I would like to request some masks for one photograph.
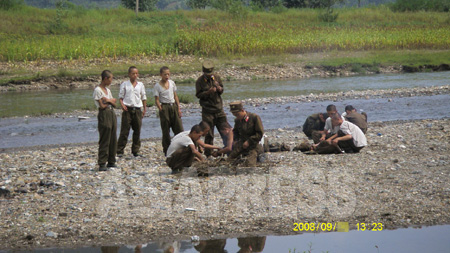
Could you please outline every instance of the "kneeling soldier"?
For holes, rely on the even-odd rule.
[[[230,109],[233,115],[236,117],[233,132],[234,139],[233,148],[229,156],[230,159],[236,159],[239,155],[243,155],[247,157],[247,166],[255,166],[257,161],[258,154],[262,152],[262,148],[259,143],[263,136],[263,126],[260,117],[254,113],[250,113],[245,111],[241,102],[234,102],[230,104]]]
[[[191,166],[195,158],[200,161],[204,160],[202,154],[198,152],[194,144],[199,140],[203,133],[200,126],[194,125],[189,133],[186,131],[180,133],[173,137],[167,151],[167,157],[166,162],[168,166],[172,169],[172,173],[175,174],[181,172],[183,168]]]

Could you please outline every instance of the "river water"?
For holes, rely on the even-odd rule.
[[[294,128],[302,125],[307,116],[315,112],[324,112],[327,105],[331,103],[335,104],[341,113],[348,103],[361,110],[367,112],[369,121],[409,120],[414,119],[437,119],[448,117],[448,107],[450,103],[450,95],[443,95],[394,98],[390,100],[385,98],[369,99],[355,99],[335,102],[331,101],[296,103],[270,104],[257,107],[246,108],[249,112],[254,112],[260,115],[265,129],[288,128]],[[341,78],[313,79],[232,83],[226,83],[225,99],[235,96],[234,99],[241,99],[251,97],[272,97],[276,95],[294,95],[327,92],[334,92],[363,89],[385,89],[389,88],[448,85],[448,72],[436,72],[432,73],[364,76]],[[95,116],[85,120],[79,121],[77,117],[58,118],[52,117],[16,117],[16,118],[0,118],[0,148],[9,148],[56,144],[94,142],[98,141],[97,120]],[[3,98],[2,109],[6,106],[10,106],[13,97],[21,102],[22,106],[37,107],[45,103],[56,104],[73,103],[77,104],[82,103],[76,99],[83,99],[92,103],[92,90],[75,90],[48,94],[56,91],[44,92],[0,94]],[[154,114],[143,119],[141,138],[161,137],[161,133],[159,119]],[[184,110],[183,124],[186,130],[201,120],[200,110],[196,109]],[[195,93],[193,85],[180,86],[180,92]],[[227,111],[229,122],[233,122],[233,116]],[[120,129],[120,116],[118,120]],[[152,91],[148,90],[149,96]]]
[[[266,236],[233,238],[203,241],[195,246],[189,241],[172,241],[169,239],[164,242],[142,242],[140,251],[135,250],[137,245],[92,247],[88,247],[73,249],[49,249],[35,250],[35,252],[49,253],[52,252],[63,252],[67,253],[78,252],[92,253],[97,252],[177,252],[184,253],[207,252],[221,253],[224,252],[232,253],[237,252],[267,252],[271,253],[306,252],[344,252],[348,253],[373,252],[393,253],[414,252],[440,252],[445,253],[450,251],[450,242],[447,237],[450,233],[450,225],[437,226],[418,228],[408,228],[391,230],[373,231],[364,231],[352,230],[348,232],[335,232],[305,233],[296,235],[284,236]]]

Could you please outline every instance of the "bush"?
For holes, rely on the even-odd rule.
[[[12,9],[17,8],[23,5],[23,0],[0,0],[0,9],[3,10],[8,10]]]
[[[408,11],[432,11],[445,12],[449,12],[450,8],[450,1],[448,0],[397,0],[396,2],[391,5],[390,6],[393,11],[403,12]]]
[[[338,17],[338,13],[334,13],[333,9],[331,8],[327,8],[325,9],[320,11],[318,17],[320,21],[325,22],[331,23],[336,21]]]

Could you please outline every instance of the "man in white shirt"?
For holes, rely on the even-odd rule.
[[[339,126],[334,127],[332,126],[331,117],[336,114],[338,113],[335,105],[331,104],[329,105],[328,105],[326,109],[327,111],[328,117],[325,122],[324,130],[322,131],[313,131],[312,134],[312,138],[315,144],[317,144],[321,142],[322,141],[328,140],[332,137],[335,137],[339,130]],[[345,120],[344,118],[341,119]]]
[[[140,139],[140,134],[142,123],[142,119],[146,111],[146,95],[145,88],[142,82],[137,81],[139,75],[136,67],[133,66],[129,68],[128,73],[130,80],[122,83],[120,87],[119,94],[120,103],[123,110],[121,124],[121,129],[118,141],[117,154],[119,157],[123,156],[125,147],[127,143],[130,129],[131,126],[133,132],[133,141],[131,150],[134,157],[142,156],[139,152],[141,144]]]
[[[332,122],[333,126],[339,126],[340,128],[337,137],[332,139],[332,145],[339,148],[347,153],[357,153],[363,148],[367,145],[367,140],[364,134],[360,128],[356,125],[348,121],[344,121],[339,114],[335,114],[332,118]]]
[[[201,153],[196,149],[195,144],[200,138],[202,136],[203,132],[199,125],[194,125],[188,135],[186,132],[182,132],[173,137],[170,145],[167,151],[167,157],[166,162],[168,166],[172,169],[172,174],[180,173],[183,168],[191,166],[196,157],[199,161],[203,161],[204,159]]]

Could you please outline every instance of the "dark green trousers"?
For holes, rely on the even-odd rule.
[[[98,118],[99,145],[98,154],[98,164],[101,165],[105,164],[107,162],[112,164],[116,162],[116,157],[115,159],[117,148],[117,121],[116,116],[113,109],[107,108],[105,109],[99,109]]]
[[[235,145],[233,145],[233,149],[229,155],[229,160],[233,160],[237,158],[241,155],[245,157],[247,160],[245,164],[244,165],[248,167],[251,167],[256,166],[257,160],[259,154],[263,153],[263,148],[259,143],[246,149],[243,148],[243,143],[245,143],[240,141]]]
[[[142,123],[142,119],[143,115],[141,110],[137,108],[128,108],[128,111],[123,111],[122,113],[121,128],[119,137],[118,141],[117,154],[123,154],[125,147],[127,143],[130,130],[130,126],[133,130],[132,141],[132,146],[131,150],[133,154],[138,154],[140,149],[141,143],[140,138],[140,134]]]
[[[210,130],[206,136],[205,137],[205,143],[208,144],[213,145],[214,139],[214,126],[215,128],[216,126],[220,133],[225,127],[229,126],[228,122],[227,121],[226,114],[222,111],[218,113],[211,113],[203,111],[202,112],[202,121],[203,121],[207,122],[210,126]],[[211,150],[206,148],[205,153],[206,157],[211,155]]]
[[[171,128],[175,136],[176,135],[184,130],[183,129],[182,121],[178,113],[178,107],[174,104],[161,104],[162,108],[159,112],[161,128],[162,132],[162,141],[163,151],[165,155],[169,146],[171,142],[170,130]]]
[[[194,160],[194,156],[195,156],[190,147],[185,147],[177,150],[171,155],[171,157],[166,159],[166,161],[167,165],[171,168],[173,172],[180,172],[183,168],[191,166]]]

